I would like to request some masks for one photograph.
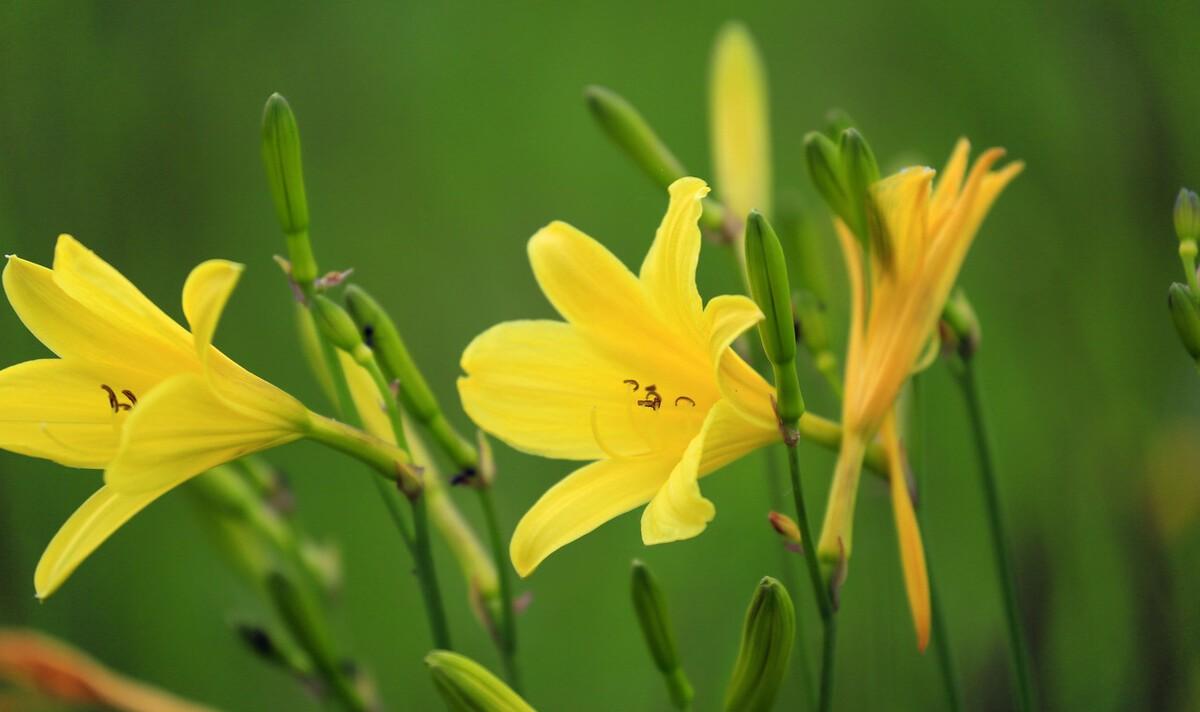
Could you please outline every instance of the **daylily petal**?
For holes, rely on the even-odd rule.
[[[167,344],[175,350],[189,342],[186,331],[160,309],[117,270],[69,235],[60,235],[56,244],[53,266],[53,281],[69,296],[88,307],[105,325],[119,325],[124,330]]]
[[[619,368],[599,354],[574,326],[562,322],[529,320],[502,323],[477,336],[462,354],[461,367],[467,375],[457,381],[464,410],[480,427],[519,450],[552,458],[586,460],[603,458],[606,453],[598,442],[597,429],[608,448],[631,455],[646,449],[630,425],[629,411],[635,400],[624,380],[641,376]]]
[[[709,192],[708,186],[698,178],[687,177],[676,180],[669,188],[670,202],[654,241],[643,262],[639,276],[650,300],[665,323],[675,325],[686,335],[697,336],[702,333],[702,301],[697,289],[695,278],[701,244],[701,236],[698,221],[702,213],[702,200]]]
[[[881,431],[883,441],[888,460],[891,498],[906,591],[917,637],[918,649],[923,652],[929,641],[931,622],[931,608],[929,583],[922,541],[907,483],[905,462],[902,448],[897,434],[893,415],[888,418]]]
[[[729,346],[736,338],[763,318],[762,312],[752,300],[744,296],[724,295],[710,300],[704,313],[709,339],[709,349],[712,363],[716,364],[716,378],[722,396],[745,417],[772,429],[776,421],[770,400],[774,392],[772,387]]]
[[[56,283],[52,270],[11,255],[3,272],[3,282],[8,299],[26,328],[56,355],[93,363],[116,363],[151,372],[162,372],[166,366],[189,354],[170,342],[155,338],[146,339],[144,330],[129,327],[122,322],[109,322],[88,305],[73,298]]]
[[[931,230],[936,231],[940,226],[943,219],[958,197],[969,160],[970,142],[965,138],[960,138],[956,143],[951,155],[942,171],[937,177],[937,182],[929,207],[929,222]]]
[[[230,261],[213,259],[203,262],[190,272],[183,289],[183,309],[190,326],[197,354],[202,361],[206,360],[221,314],[244,269],[242,265]]]
[[[642,458],[627,460],[602,460],[580,468],[550,488],[524,516],[516,527],[510,545],[510,556],[516,570],[522,577],[527,576],[551,553],[595,529],[602,524],[649,501],[663,484],[675,463],[674,458]]]
[[[928,241],[927,232],[928,202],[935,171],[926,167],[911,167],[880,181],[873,189],[873,195],[884,222],[894,264],[890,266],[902,275],[912,275],[920,264]],[[887,275],[887,267],[880,274]]]
[[[193,374],[183,374],[172,378],[150,391],[133,410],[123,426],[121,445],[115,458],[105,470],[106,485],[118,491],[134,493],[174,486],[212,467],[252,453],[292,441],[300,437],[302,431],[288,418],[261,411],[253,417],[241,408],[234,408],[216,394],[204,377]]]
[[[126,405],[128,399],[120,392],[127,389],[134,393],[149,392],[151,383],[145,375],[132,370],[62,359],[45,359],[25,362],[0,371],[0,448],[30,456],[46,458],[69,467],[102,468],[112,459],[118,448],[120,433],[119,427],[126,414],[114,410],[102,385],[110,385],[117,397]]]
[[[648,545],[670,542],[693,537],[702,532],[715,514],[715,506],[701,495],[698,483],[699,478],[763,445],[779,439],[779,430],[762,428],[747,420],[728,402],[720,401],[710,410],[704,424],[672,471],[669,477],[644,511],[641,523],[643,542]]]
[[[141,510],[167,491],[169,487],[133,494],[122,493],[103,486],[85,502],[61,527],[44,552],[36,568],[34,579],[37,598],[43,599],[54,593],[79,565],[120,527]]]

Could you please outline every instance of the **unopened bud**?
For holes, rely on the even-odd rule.
[[[319,294],[312,296],[311,309],[317,328],[325,338],[337,348],[346,352],[360,362],[364,356],[369,357],[370,350],[364,343],[359,331],[350,315],[338,304],[325,296]]]
[[[802,535],[796,522],[786,515],[776,511],[771,511],[768,515],[768,519],[773,529],[781,536],[789,542],[796,544],[802,544]]]
[[[634,560],[632,567],[632,596],[635,612],[646,642],[656,666],[663,675],[667,683],[672,702],[679,709],[688,709],[693,697],[693,689],[680,664],[673,632],[667,609],[666,600],[656,580],[642,561]]]
[[[842,132],[840,139],[840,151],[848,196],[851,222],[847,223],[861,240],[868,240],[880,258],[886,261],[890,253],[890,244],[883,232],[883,224],[876,214],[870,188],[880,179],[879,169],[874,155],[868,143],[857,129],[849,128]]]
[[[757,712],[771,709],[787,670],[795,633],[795,615],[792,602],[784,586],[774,578],[764,576],[757,589],[746,614],[739,653],[725,698],[725,711],[730,712]]]
[[[1173,217],[1176,234],[1180,242],[1196,242],[1200,235],[1200,196],[1195,192],[1186,188],[1181,188],[1175,202]]]
[[[686,170],[658,136],[636,108],[620,95],[607,88],[593,85],[586,88],[584,94],[589,109],[606,134],[660,187],[667,188],[676,180],[686,175]]]
[[[841,154],[836,144],[820,132],[811,132],[805,136],[806,161],[809,173],[814,185],[832,211],[849,224],[851,220],[851,205],[843,170]]]
[[[1169,289],[1168,296],[1168,303],[1177,332],[1183,345],[1194,360],[1200,365],[1200,312],[1189,290],[1185,285],[1178,283],[1173,283]]]
[[[766,356],[774,367],[778,417],[782,423],[792,430],[804,411],[804,403],[795,369],[796,344],[795,325],[791,305],[791,297],[785,256],[777,235],[764,216],[757,211],[751,211],[747,220],[745,250],[747,270],[752,295],[766,317],[757,325]]]
[[[287,238],[293,278],[301,285],[310,285],[317,275],[317,269],[308,239],[309,215],[303,176],[300,138],[295,116],[285,98],[276,92],[266,101],[262,123],[262,155],[269,185],[279,222]]]
[[[436,689],[451,712],[533,712],[533,708],[498,678],[479,664],[461,654],[436,649],[425,657],[425,662],[430,671]]]
[[[963,289],[960,287],[955,289],[944,308],[942,316],[942,320],[949,334],[953,339],[953,344],[958,355],[965,360],[971,358],[977,351],[981,343],[981,328],[978,318]]]

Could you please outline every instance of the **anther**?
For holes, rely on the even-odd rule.
[[[632,390],[635,391],[639,390],[639,385],[637,381],[632,379],[627,379],[623,381],[623,383],[632,385]]]
[[[687,396],[680,396],[675,399],[674,404],[676,406],[678,406],[680,401],[686,401],[693,407],[697,406],[696,405],[695,401],[691,398]]]
[[[647,397],[637,401],[637,405],[649,408],[650,409],[656,411],[661,407],[662,399],[661,395],[656,392],[656,386],[652,384],[645,388]]]
[[[101,384],[100,388],[108,393],[108,397],[109,405],[112,409],[114,413],[119,411],[119,403],[116,394],[112,388],[105,384]]]
[[[129,400],[131,405],[136,405],[137,399],[135,395],[132,391],[126,389],[121,391]]]

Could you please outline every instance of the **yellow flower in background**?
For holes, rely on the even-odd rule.
[[[765,69],[754,40],[744,24],[733,22],[722,28],[715,42],[710,71],[710,127],[715,179],[719,197],[740,224],[753,208],[769,215],[772,209],[769,110]]]
[[[543,292],[566,321],[533,320],[502,323],[481,334],[464,351],[458,387],[466,411],[479,426],[521,451],[553,458],[596,461],[577,470],[548,490],[518,524],[509,551],[516,570],[524,577],[554,551],[629,510],[649,502],[640,521],[643,541],[651,545],[699,535],[714,515],[714,506],[700,494],[698,478],[780,437],[771,404],[772,388],[729,347],[735,338],[763,317],[755,303],[744,296],[718,296],[703,306],[694,278],[702,239],[697,224],[708,188],[699,178],[683,178],[670,185],[670,206],[637,276],[601,244],[565,223],[554,222],[534,235],[527,246],[535,276]]]
[[[1024,166],[1019,162],[991,171],[1004,152],[994,148],[983,153],[967,175],[969,142],[960,139],[935,188],[932,168],[910,167],[873,185],[872,193],[880,224],[882,249],[872,249],[869,272],[861,243],[840,220],[835,224],[849,272],[852,306],[843,407],[843,438],[818,548],[822,559],[831,563],[851,555],[853,515],[864,450],[877,431],[882,433],[889,459],[902,551],[905,555],[906,581],[911,597],[920,543],[915,521],[906,488],[895,481],[903,476],[904,467],[891,418],[896,397],[926,348],[975,234],[998,194]]]
[[[2,277],[6,294],[24,325],[58,357],[29,361],[0,370],[0,448],[78,468],[105,469],[105,484],[70,517],[47,547],[34,576],[38,598],[52,594],[84,559],[136,513],[169,490],[209,468],[247,454],[295,440],[306,433],[310,413],[297,400],[234,363],[210,344],[221,313],[242,271],[241,265],[221,260],[204,261],[191,272],[183,288],[183,309],[192,333],[167,316],[120,273],[67,234],[58,239],[52,270],[11,255]]]

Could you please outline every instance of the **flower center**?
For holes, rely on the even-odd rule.
[[[131,390],[127,389],[120,390],[120,394],[126,397],[129,402],[121,402],[117,392],[113,388],[106,384],[100,384],[100,388],[106,392],[109,406],[115,414],[124,411],[129,411],[137,402],[137,397]]]

